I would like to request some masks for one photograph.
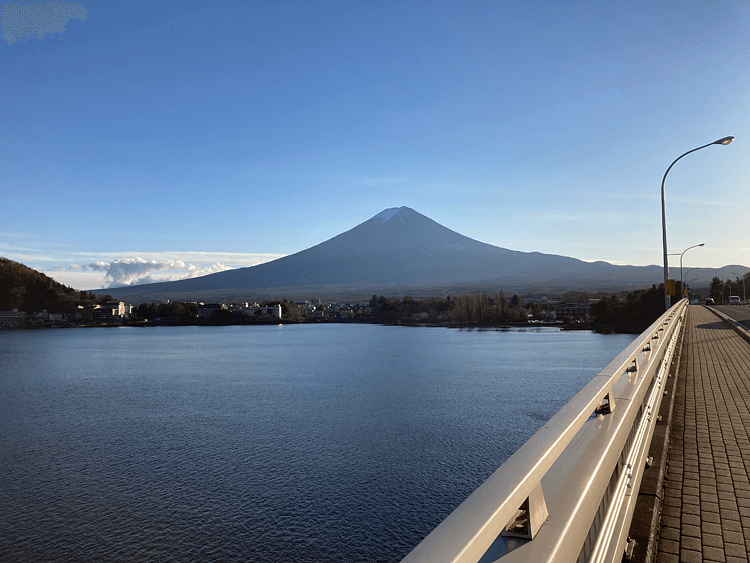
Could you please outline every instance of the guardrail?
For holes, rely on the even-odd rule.
[[[504,563],[621,562],[627,546],[627,536],[643,472],[647,464],[647,455],[671,362],[687,308],[688,299],[683,299],[656,321],[576,395],[411,552],[401,563]]]

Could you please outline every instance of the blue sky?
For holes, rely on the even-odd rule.
[[[750,3],[744,1],[550,2],[411,2],[393,1],[211,2],[167,1],[50,3],[46,12],[3,1],[0,48],[0,254],[36,268],[79,289],[174,278],[254,264],[310,247],[357,225],[388,207],[409,206],[461,234],[502,247],[635,265],[662,264],[660,181],[668,165],[683,152],[728,135],[737,136],[733,145],[708,147],[681,160],[667,176],[667,222],[670,253],[705,242],[685,255],[685,266],[750,265]]]

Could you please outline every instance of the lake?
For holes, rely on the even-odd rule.
[[[328,324],[267,326],[97,328],[0,332],[0,561],[132,561],[395,562],[400,560],[582,387],[634,339],[634,335],[609,335],[552,329],[492,330]]]

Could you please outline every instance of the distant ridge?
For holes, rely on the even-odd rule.
[[[386,209],[351,229],[315,246],[261,265],[220,272],[201,277],[175,281],[106,289],[107,293],[122,300],[155,300],[262,299],[272,297],[296,299],[326,296],[333,298],[369,298],[373,293],[395,295],[408,292],[415,296],[478,290],[494,291],[500,289],[517,291],[620,290],[647,287],[661,282],[664,272],[660,266],[616,266],[606,262],[588,262],[558,255],[514,251],[478,241],[455,232],[408,207]]]

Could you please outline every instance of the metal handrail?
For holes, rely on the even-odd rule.
[[[688,301],[684,299],[667,311],[596,376],[411,552],[402,563],[536,562],[589,561],[620,561],[634,505],[632,494],[639,486],[667,374]]]

